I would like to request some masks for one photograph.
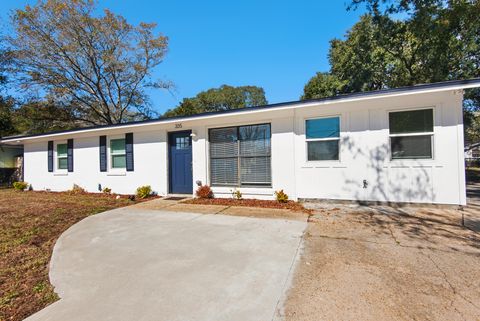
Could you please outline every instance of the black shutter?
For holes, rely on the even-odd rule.
[[[68,172],[73,172],[73,150],[74,148],[73,143],[73,139],[68,139],[67,142],[67,164]]]
[[[54,145],[53,141],[48,141],[48,172],[53,172],[54,157],[54,153],[53,148],[54,150]]]
[[[107,170],[107,153],[106,140],[107,142],[106,136],[100,136],[99,139],[99,146],[100,166],[100,171],[102,172],[106,172]]]
[[[126,161],[126,170],[129,171],[134,171],[134,167],[133,142],[133,133],[126,133],[125,136],[125,141]]]

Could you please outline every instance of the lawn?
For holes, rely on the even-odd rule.
[[[44,192],[19,192],[9,189],[1,189],[0,195],[0,320],[21,320],[57,300],[58,298],[49,282],[48,275],[48,266],[54,244],[59,236],[72,225],[86,217],[107,210],[132,204],[134,203],[126,198],[116,199],[113,195],[93,194],[76,194]]]

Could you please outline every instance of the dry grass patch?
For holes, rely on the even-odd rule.
[[[77,222],[88,216],[111,209],[125,206],[136,203],[126,198],[115,199],[115,195],[79,193],[81,194],[42,192],[20,192],[9,189],[2,189],[0,195],[0,320],[21,320],[45,307],[58,299],[48,279],[48,266],[54,244],[61,233]]]

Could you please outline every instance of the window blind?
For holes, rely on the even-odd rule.
[[[210,173],[212,185],[235,186],[262,185],[271,185],[271,139],[270,124],[263,124],[261,125],[252,125],[246,126],[211,129],[209,133],[210,149]]]

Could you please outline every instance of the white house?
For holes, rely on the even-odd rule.
[[[149,185],[160,195],[175,194],[194,194],[198,183],[211,185],[216,197],[231,197],[232,190],[239,189],[245,198],[274,199],[274,191],[282,189],[293,199],[316,199],[453,204],[466,204],[462,110],[463,88],[480,87],[480,78],[462,81],[452,81],[364,93],[351,94],[315,100],[291,102],[214,113],[78,129],[30,136],[8,137],[1,140],[3,144],[24,145],[24,179],[36,190],[61,191],[71,189],[74,183],[94,193],[108,186],[115,193],[134,193],[138,186]]]

